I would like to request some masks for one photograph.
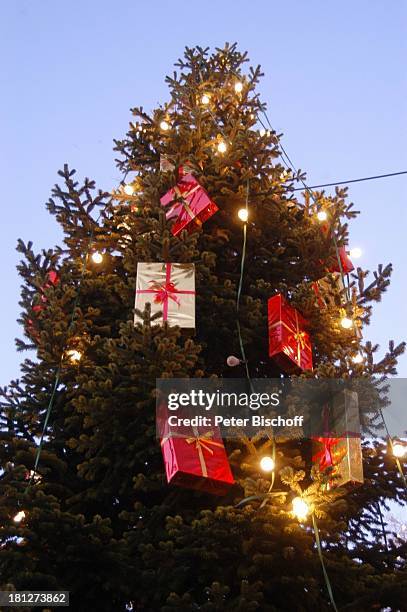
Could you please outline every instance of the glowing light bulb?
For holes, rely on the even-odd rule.
[[[340,322],[342,328],[346,329],[350,329],[352,327],[353,323],[352,319],[346,316],[343,316]]]
[[[359,353],[358,353],[352,357],[352,359],[353,363],[358,364],[363,362],[363,356]]]
[[[266,456],[261,459],[260,464],[261,469],[265,472],[269,472],[274,470],[275,466],[275,463],[272,457]]]
[[[248,218],[248,210],[245,208],[243,208],[238,211],[238,216],[241,221],[246,222],[247,222]]]
[[[327,217],[327,212],[323,210],[319,210],[317,214],[317,219],[321,222],[326,221]]]
[[[362,255],[362,249],[359,247],[355,247],[351,249],[349,253],[351,258],[354,259],[360,258]]]
[[[259,133],[261,137],[262,137],[266,135],[266,131],[263,127],[262,129],[260,129]]]
[[[166,120],[162,120],[160,123],[160,126],[161,130],[165,131],[169,130],[170,126],[168,122]]]
[[[35,470],[30,470],[28,474],[28,479],[29,479],[36,483],[37,481],[38,483],[41,479],[41,476],[34,471]]]
[[[237,81],[234,86],[234,88],[236,93],[241,93],[243,89],[243,84],[239,81]]]
[[[396,442],[392,444],[392,448],[393,456],[400,458],[404,457],[407,453],[407,445],[405,445],[399,442]]]
[[[210,98],[208,94],[203,94],[201,98],[201,102],[204,106],[205,105],[209,104],[210,100]]]
[[[82,357],[82,353],[79,351],[75,349],[71,349],[67,351],[66,350],[66,355],[72,363],[76,363],[80,361]]]
[[[293,510],[292,510],[294,514],[298,520],[302,521],[306,519],[310,511],[309,505],[300,497],[295,497],[292,501],[292,506]]]
[[[132,196],[134,192],[134,186],[131,184],[126,184],[123,189],[126,195]]]
[[[227,146],[225,142],[224,141],[220,141],[218,144],[217,149],[219,153],[225,153],[227,149]]]
[[[13,521],[16,523],[20,523],[25,517],[26,516],[24,511],[20,511],[14,516]]]
[[[100,252],[96,251],[92,254],[92,261],[97,264],[98,264],[102,263],[103,259],[103,255]]]

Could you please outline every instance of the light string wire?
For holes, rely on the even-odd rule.
[[[332,588],[324,562],[318,528],[314,513],[312,513],[312,518],[315,537],[318,553],[322,568],[328,594],[335,611],[337,612],[337,607],[334,598]],[[351,299],[349,281],[349,275],[347,275],[347,282],[345,282],[345,277],[335,232],[331,231],[331,235],[333,239],[338,265],[343,284],[346,289],[346,294],[348,305]],[[298,175],[296,168],[286,151],[282,143],[280,138],[277,137],[279,146],[281,150],[281,158],[289,169],[294,169]],[[303,185],[304,189],[308,192],[315,204],[317,204],[316,198],[310,188],[300,176],[299,179]],[[271,131],[277,134],[272,125],[265,110],[261,110]],[[395,458],[397,466],[404,483],[407,483],[398,458]],[[352,317],[353,326],[356,332],[356,323]],[[381,413],[382,419],[387,429],[382,412]],[[260,123],[265,127],[257,115]]]
[[[350,301],[350,296],[349,275],[346,275],[347,282],[345,282],[345,276],[339,252],[337,240],[334,232],[331,233],[333,239],[339,268],[343,284],[346,289],[348,305]],[[407,481],[399,458],[393,455],[398,470],[405,486],[407,489]],[[291,168],[297,172],[296,168],[286,151],[279,137],[278,139],[279,145],[283,154],[291,165]],[[393,442],[386,424],[382,410],[380,408],[379,412],[384,426],[387,433],[388,440],[392,450],[393,448]],[[300,176],[300,180],[314,202],[317,203],[316,199],[310,187],[309,188]],[[275,131],[272,126],[267,114],[263,109],[262,112],[270,128],[273,132]],[[354,319],[352,319],[354,330],[358,331]],[[396,174],[403,174],[407,172],[395,173]],[[264,125],[259,118],[259,122],[264,126]]]
[[[56,394],[60,381],[64,358],[68,347],[70,338],[76,319],[77,310],[80,303],[80,295],[82,282],[86,273],[89,256],[94,240],[94,236],[95,228],[98,224],[99,220],[109,204],[109,201],[100,212],[97,218],[92,225],[87,246],[85,250],[81,268],[81,273],[78,282],[77,289],[69,324],[67,331],[67,338],[63,348],[58,366],[55,375],[55,379],[49,401],[47,407],[43,426],[39,443],[37,447],[33,469],[31,472],[30,478],[24,492],[26,493],[36,476],[49,420],[55,401]]]
[[[330,600],[335,611],[338,612],[338,610],[334,597],[332,588],[323,557],[321,544],[319,531],[314,512],[312,514],[312,520],[315,537],[316,542],[317,546],[318,554],[320,560],[325,581]]]
[[[313,185],[309,186],[309,189],[314,189],[328,187],[333,186],[344,185],[352,183],[374,180],[391,177],[407,174],[407,170],[405,171],[401,171],[378,175],[375,175],[353,179],[345,180],[325,184]],[[301,191],[304,189],[301,187],[299,188],[295,188],[290,191]]]
[[[239,318],[240,302],[241,295],[244,276],[244,271],[247,246],[247,218],[243,225],[243,237],[239,280],[236,301],[236,321],[239,343],[242,359],[244,363],[246,372],[246,376],[251,388],[252,386],[248,364],[246,357],[243,340],[242,338]],[[249,178],[246,185],[246,195],[245,204],[246,216],[248,219],[249,182]]]
[[[239,317],[240,301],[244,276],[244,271],[247,247],[247,222],[249,211],[248,206],[250,187],[250,179],[247,179],[246,186],[245,208],[246,214],[246,220],[243,224],[243,237],[239,279],[236,300],[236,324],[241,355],[245,368],[247,381],[248,380],[251,391],[253,392],[253,385],[251,380],[250,373],[243,342]],[[218,123],[217,118],[213,112],[209,103],[204,109],[210,114],[214,124],[223,138],[225,143],[230,143],[230,136],[226,135],[223,128]],[[200,67],[199,70],[200,85],[205,81]],[[191,86],[187,86],[191,93],[195,94],[195,90]]]
[[[336,605],[330,581],[325,566],[322,554],[319,532],[314,514],[312,512],[312,518],[316,543],[319,557],[329,597],[335,611],[338,612],[338,609]],[[343,270],[339,254],[339,251],[336,242],[335,243],[336,253],[342,277],[343,279]],[[292,168],[295,168],[279,139],[278,140],[282,151]],[[274,469],[273,471],[272,478],[268,492],[269,496],[271,493],[273,487],[275,478]],[[263,113],[272,131],[275,132],[264,110]],[[273,457],[275,457],[275,441],[273,436]],[[258,113],[256,113],[257,118],[264,128],[265,128],[260,119]],[[260,507],[264,506],[267,500],[265,497]],[[242,258],[242,275],[243,273],[243,253],[245,252],[243,249]],[[286,166],[290,168],[284,158],[282,158]],[[239,318],[237,317],[238,330],[240,329],[239,322]],[[244,356],[244,350],[241,344],[242,355]],[[303,180],[302,182],[305,188],[309,191]],[[246,235],[244,232],[244,247]],[[312,192],[310,197],[313,197]]]
[[[281,154],[280,156],[289,170],[294,169],[298,176],[298,171],[295,165],[287,153],[281,141],[273,127],[265,110],[260,110],[264,116],[271,131],[276,133],[276,136],[278,140],[278,144],[281,150]],[[345,276],[336,238],[335,233],[331,230],[331,236],[333,240],[338,265],[343,284],[346,290],[346,294],[348,302],[350,301],[350,295],[349,280],[345,283]],[[315,204],[317,204],[317,201],[310,187],[309,188],[301,176],[299,179],[303,185],[303,187],[308,193]],[[260,123],[264,126],[264,125],[259,118]],[[353,325],[355,328],[355,323],[353,320]]]

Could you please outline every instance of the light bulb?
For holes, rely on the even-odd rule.
[[[103,255],[100,252],[96,251],[92,254],[92,261],[97,264],[98,264],[102,263],[103,259]]]
[[[16,523],[20,523],[25,517],[26,516],[24,511],[20,511],[14,516],[13,521]]]
[[[28,479],[29,479],[36,483],[37,481],[38,483],[41,479],[41,476],[34,471],[35,470],[30,470],[28,474]]]
[[[166,120],[162,120],[160,123],[160,126],[161,130],[165,131],[169,130],[170,127],[168,122]]]
[[[266,135],[266,131],[263,127],[262,129],[260,129],[259,133],[261,137],[262,137]]]
[[[71,349],[67,351],[66,350],[66,355],[72,363],[75,363],[80,361],[82,357],[82,353],[79,351],[75,349]]]
[[[407,453],[407,446],[399,442],[396,442],[392,444],[392,448],[393,456],[399,458],[400,458],[404,457]]]
[[[352,359],[353,363],[358,364],[363,362],[363,358],[362,354],[358,353],[352,357]]]
[[[343,316],[340,322],[342,328],[346,329],[350,329],[352,327],[353,323],[352,319],[346,316]]]
[[[238,211],[238,216],[241,221],[246,222],[247,222],[248,218],[248,210],[245,208],[243,208]]]
[[[134,188],[132,184],[126,184],[124,187],[124,191],[126,195],[132,196],[134,192]]]
[[[234,88],[236,93],[241,93],[243,89],[243,84],[239,81],[237,81],[234,86]]]
[[[240,359],[233,355],[229,355],[231,356],[228,356],[226,362],[229,367],[235,367],[239,365],[240,365],[241,361]]]
[[[317,219],[321,222],[326,221],[327,217],[327,212],[323,210],[319,210],[317,214]]]
[[[300,497],[295,497],[292,501],[292,506],[293,510],[292,510],[294,514],[298,520],[302,521],[306,519],[310,511],[309,505]]]
[[[225,153],[227,149],[227,146],[225,142],[224,141],[220,141],[218,144],[217,149],[219,153]]]
[[[261,469],[265,472],[269,472],[274,470],[275,466],[275,463],[272,457],[266,456],[261,459],[260,464]]]
[[[209,104],[210,100],[210,98],[208,94],[203,94],[201,98],[201,102],[204,106],[205,105]]]
[[[355,247],[351,249],[349,253],[351,258],[354,259],[360,258],[362,255],[362,249],[359,247]]]

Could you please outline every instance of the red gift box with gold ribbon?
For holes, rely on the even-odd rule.
[[[165,466],[167,481],[169,483],[218,495],[224,494],[234,485],[234,481],[223,442],[218,427],[189,427],[185,426],[171,427],[166,419],[163,426],[163,436],[161,440],[161,448]]]
[[[160,200],[162,206],[167,207],[166,216],[167,220],[176,219],[171,229],[172,235],[177,236],[184,229],[190,231],[194,231],[199,227],[218,210],[217,205],[211,199],[208,194],[192,174],[182,175],[181,171],[181,177],[176,186],[170,189]]]
[[[269,353],[269,355],[278,366],[287,374],[296,373],[307,370],[312,370],[312,347],[309,334],[305,330],[307,322],[295,308],[289,305],[281,294],[277,294],[268,300]]]

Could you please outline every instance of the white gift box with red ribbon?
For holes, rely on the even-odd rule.
[[[169,325],[184,328],[195,328],[195,269],[194,264],[171,263],[137,263],[137,273],[135,303],[135,309],[143,312],[147,303],[151,303],[151,314],[162,313],[161,318],[155,320],[158,324],[166,321]],[[134,324],[142,323],[142,318],[135,313]]]

